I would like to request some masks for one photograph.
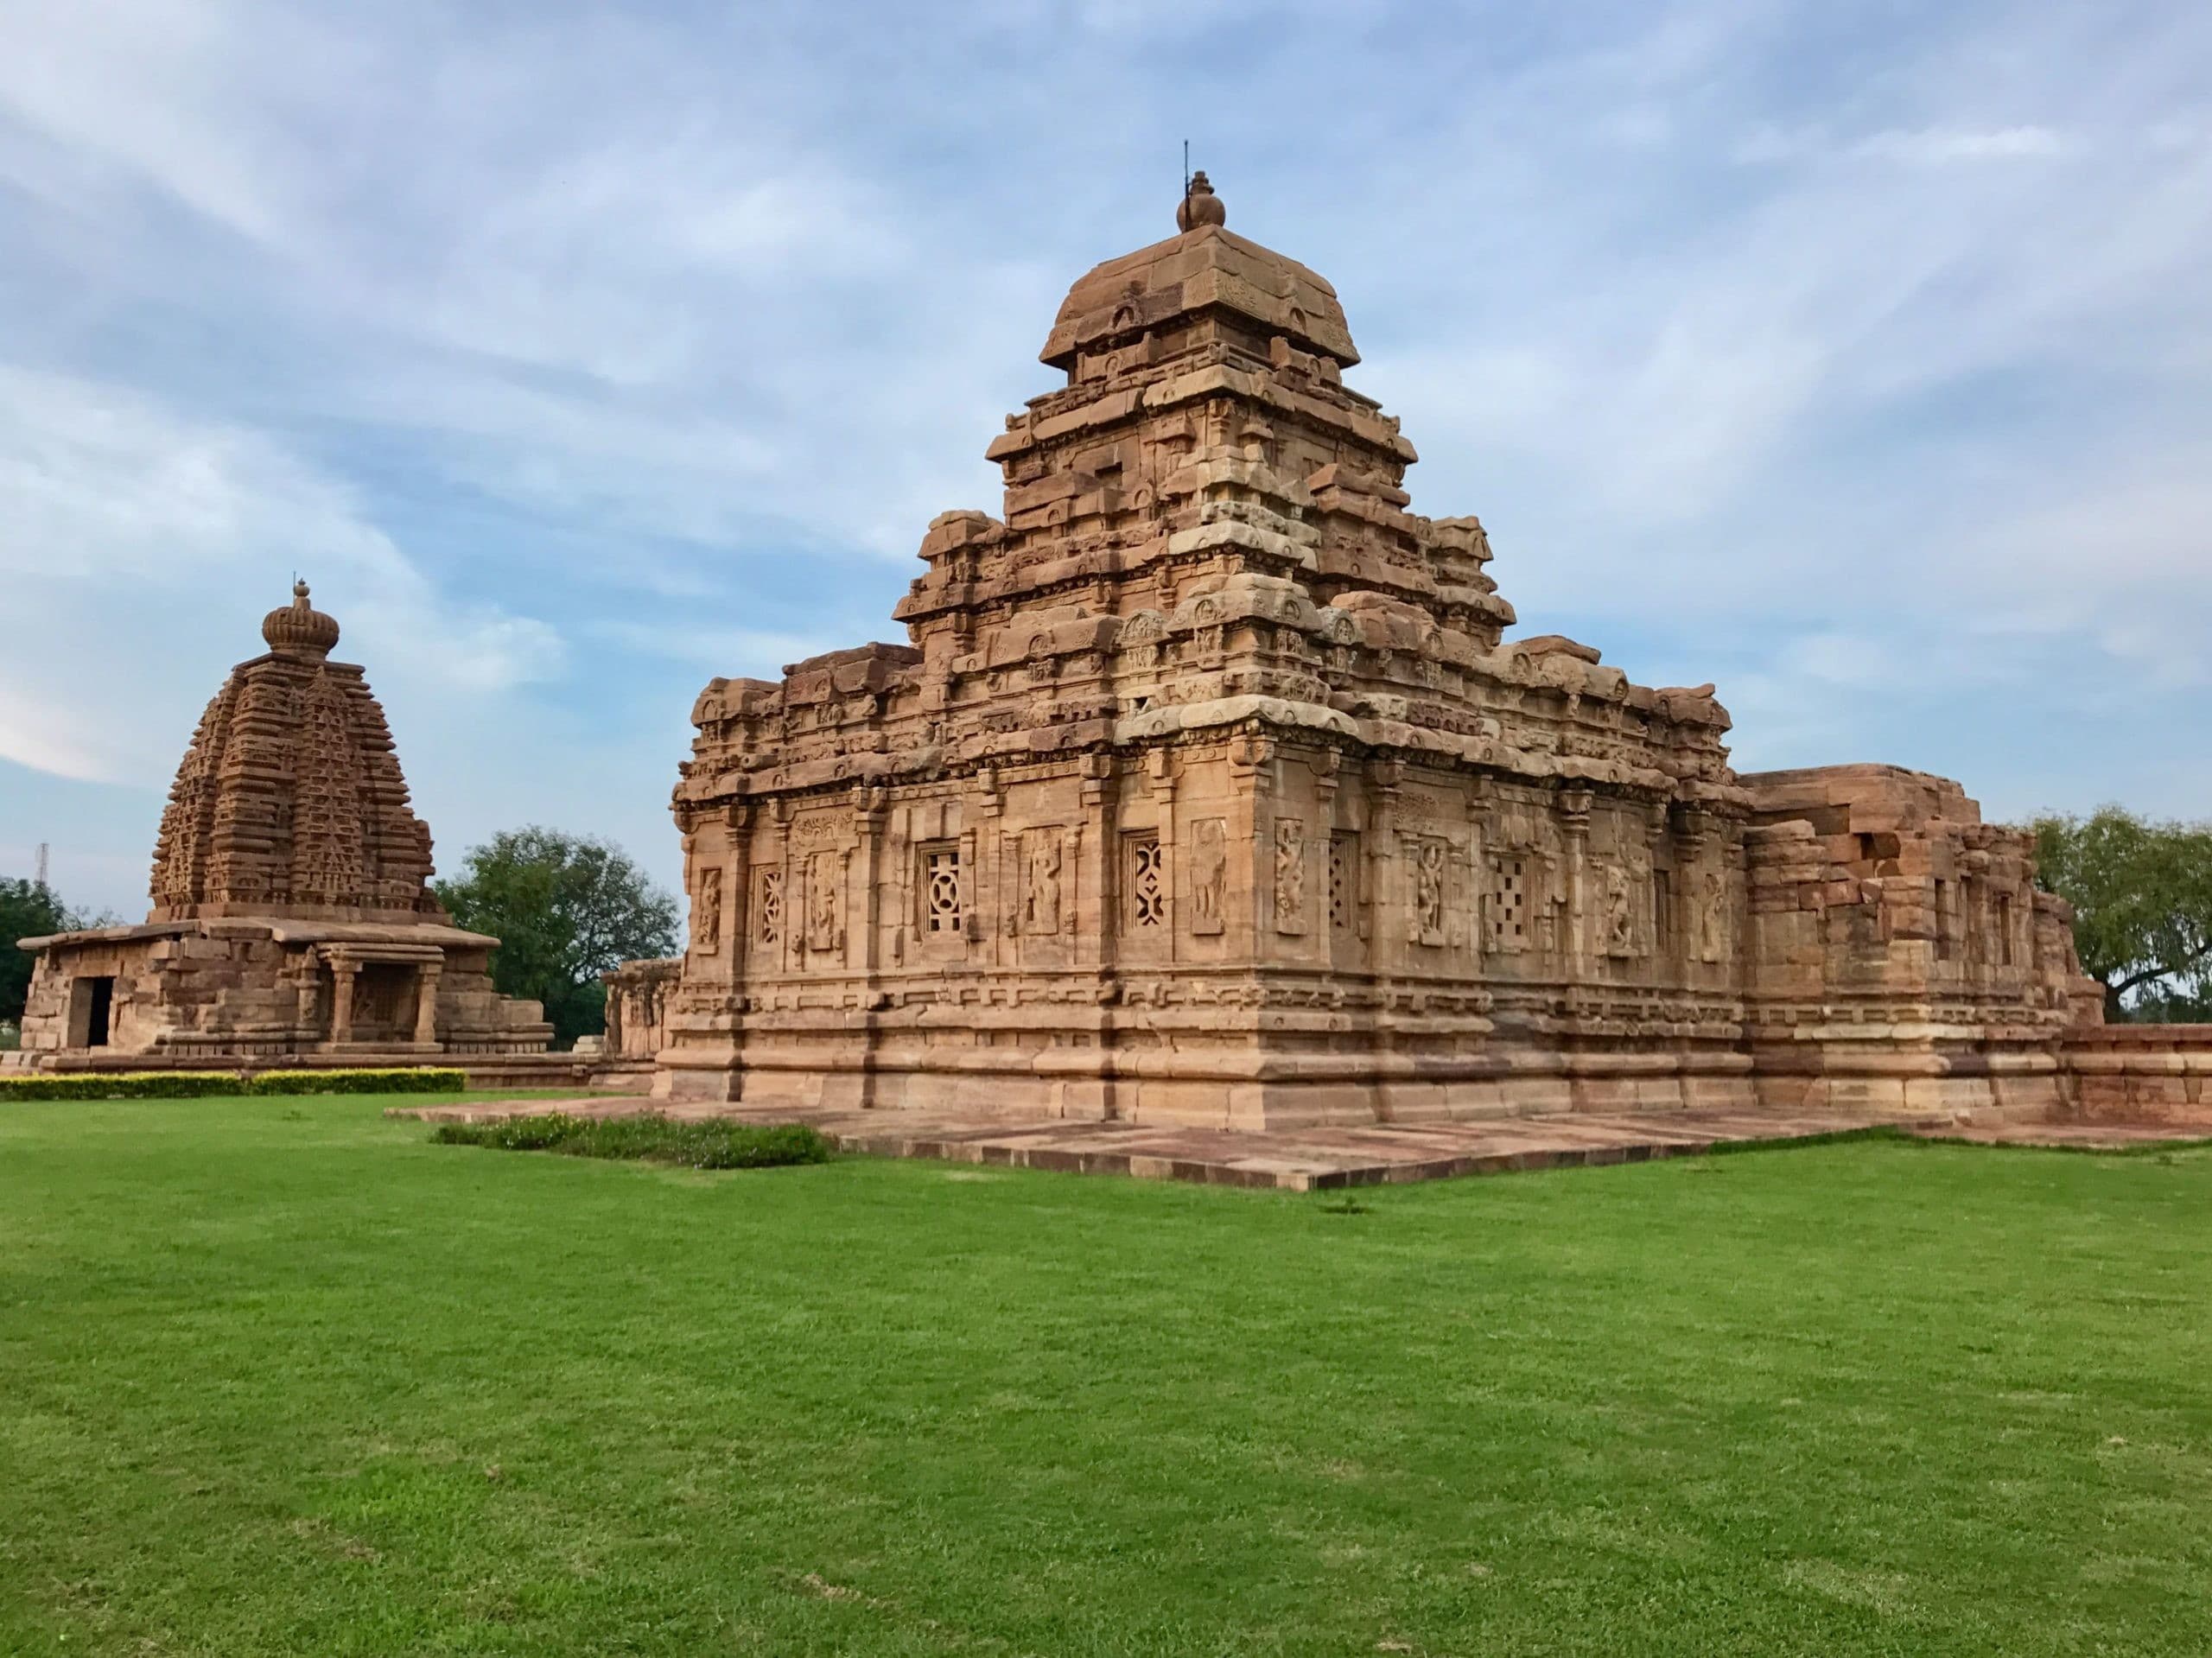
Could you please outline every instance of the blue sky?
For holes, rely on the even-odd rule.
[[[1241,230],[1332,278],[1366,360],[1350,378],[1405,421],[1415,511],[1482,515],[1525,632],[1573,633],[1648,683],[1719,683],[1743,769],[1881,759],[1959,776],[1996,816],[2120,800],[2162,815],[2212,816],[2212,741],[2204,725],[2212,567],[2212,6],[2175,3],[1241,4],[1224,0],[944,4],[251,3],[246,0],[13,0],[0,17],[0,873],[24,873],[44,840],[66,898],[137,917],[162,797],[203,703],[300,570],[385,702],[443,867],[493,829],[533,821],[613,836],[670,880],[678,859],[664,807],[698,685],[898,631],[887,619],[932,514],[999,500],[984,444],[1052,375],[1034,360],[1061,294],[1088,266],[1169,232],[1185,137]]]

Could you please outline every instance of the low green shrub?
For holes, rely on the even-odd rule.
[[[176,1099],[245,1095],[273,1096],[355,1094],[459,1093],[467,1090],[467,1072],[449,1066],[407,1068],[268,1070],[249,1077],[235,1071],[188,1071],[29,1073],[0,1077],[0,1101]]]
[[[257,1096],[459,1092],[467,1089],[467,1072],[451,1066],[280,1070],[264,1071],[252,1077],[243,1091]]]
[[[159,1071],[104,1073],[35,1073],[0,1077],[0,1101],[109,1100],[194,1098],[238,1095],[245,1090],[244,1079],[236,1072]]]
[[[654,1113],[598,1119],[551,1113],[476,1123],[441,1124],[432,1137],[436,1143],[523,1151],[550,1151],[566,1155],[658,1162],[698,1169],[741,1169],[826,1162],[833,1153],[830,1142],[813,1128],[796,1124],[763,1126],[719,1120],[683,1121]]]

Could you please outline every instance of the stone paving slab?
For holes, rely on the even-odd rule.
[[[2001,1121],[1913,1128],[1909,1131],[1923,1137],[1983,1145],[2028,1147],[2056,1149],[2115,1150],[2212,1141],[2212,1119],[2125,1122],[2018,1122]]]
[[[501,1101],[391,1109],[386,1115],[433,1121],[482,1121],[548,1110],[602,1117],[658,1109],[682,1119],[808,1123],[845,1152],[1236,1186],[1307,1191],[1535,1169],[1616,1164],[1701,1153],[1720,1144],[1801,1140],[1877,1126],[1874,1119],[1848,1114],[1691,1111],[1520,1116],[1439,1124],[1382,1124],[1254,1132],[1070,1121],[1015,1121],[951,1110],[849,1111],[748,1110],[741,1106],[662,1103],[626,1097],[593,1100]],[[1929,1119],[1904,1126],[1934,1130],[1950,1121]]]

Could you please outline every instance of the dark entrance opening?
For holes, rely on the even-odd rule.
[[[112,975],[92,977],[87,981],[86,1021],[85,1047],[104,1047],[109,1045],[115,979]]]

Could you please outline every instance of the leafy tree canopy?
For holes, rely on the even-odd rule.
[[[84,918],[64,905],[51,889],[23,879],[0,879],[0,1023],[19,1024],[23,1015],[35,958],[15,948],[17,939],[47,935],[99,923],[97,918]]]
[[[2086,818],[2049,815],[2035,821],[2039,883],[2074,905],[2076,949],[2085,971],[2105,985],[2108,1019],[2196,1018],[2212,1000],[2212,824],[2147,821],[2112,805]]]
[[[562,1045],[604,1030],[604,988],[597,975],[627,960],[667,956],[677,950],[677,904],[620,849],[609,842],[532,826],[501,833],[468,853],[458,878],[436,884],[435,892],[458,925],[501,938],[492,965],[493,983],[503,994],[540,1001]]]

